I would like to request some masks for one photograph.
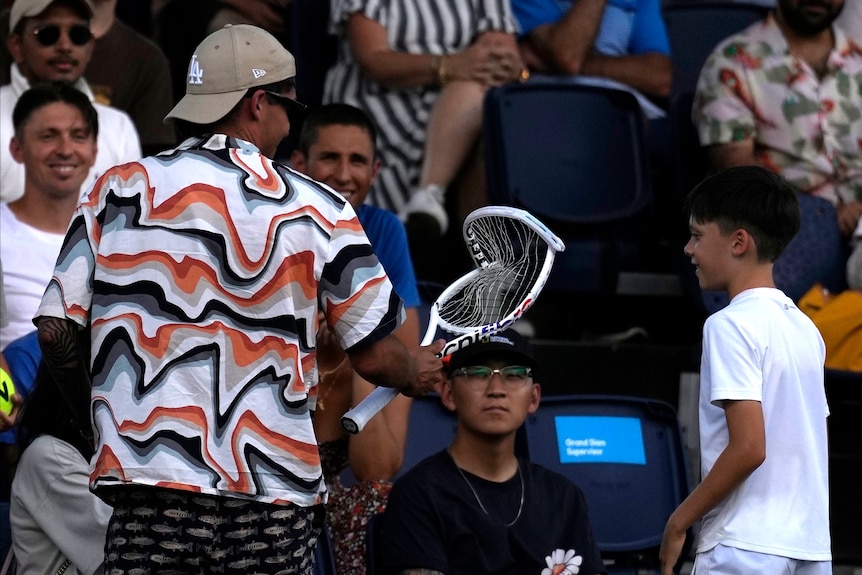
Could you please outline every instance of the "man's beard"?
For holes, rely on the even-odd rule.
[[[834,7],[828,2],[817,0],[778,0],[778,7],[782,17],[788,26],[797,33],[803,36],[813,36],[830,27],[832,23],[839,15],[843,9],[844,3]],[[810,12],[805,8],[809,6],[818,6],[824,8],[824,12]]]

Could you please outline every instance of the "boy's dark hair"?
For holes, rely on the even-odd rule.
[[[705,179],[690,192],[684,201],[684,212],[696,223],[716,223],[722,233],[729,233],[736,229],[744,229],[752,236],[757,247],[758,260],[775,262],[799,230],[801,221],[797,192],[780,176],[760,166],[740,166],[726,169]]]
[[[87,96],[75,88],[65,83],[59,82],[47,82],[36,84],[21,94],[14,107],[12,117],[15,134],[19,136],[19,131],[30,118],[34,112],[50,104],[57,102],[69,104],[79,109],[94,139],[98,137],[98,114]]]
[[[346,125],[359,127],[369,134],[376,157],[376,129],[373,122],[363,110],[347,104],[339,103],[333,103],[320,106],[311,111],[304,121],[300,138],[297,147],[303,155],[307,156],[311,145],[318,140],[319,128],[333,125]]]

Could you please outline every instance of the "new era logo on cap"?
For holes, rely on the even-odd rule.
[[[256,68],[252,68],[252,73],[255,79],[259,78],[265,75],[266,75],[266,71],[261,69]]]

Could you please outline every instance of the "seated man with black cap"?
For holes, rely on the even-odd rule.
[[[456,437],[448,448],[421,461],[394,484],[380,528],[380,556],[385,573],[428,574],[577,573],[592,575],[605,571],[588,516],[583,492],[567,478],[515,455],[515,435],[529,414],[536,412],[540,399],[540,386],[533,378],[536,365],[528,342],[511,328],[451,354],[441,390],[441,402],[457,416]]]

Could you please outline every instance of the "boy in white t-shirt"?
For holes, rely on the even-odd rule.
[[[832,574],[829,516],[827,419],[828,409],[824,386],[825,345],[814,323],[773,283],[773,264],[800,228],[800,216],[795,191],[779,176],[758,166],[741,166],[722,171],[699,184],[686,199],[691,236],[684,249],[694,265],[701,289],[727,291],[731,304],[707,318],[704,326],[699,417],[700,428],[702,481],[672,514],[667,523],[660,553],[663,575],[670,575],[682,549],[687,528],[701,520],[694,570],[695,575],[775,573],[821,575]]]

